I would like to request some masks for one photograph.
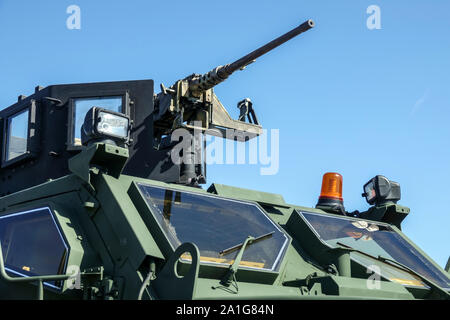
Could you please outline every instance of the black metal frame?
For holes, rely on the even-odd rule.
[[[56,179],[71,173],[67,165],[67,161],[76,154],[82,151],[85,147],[73,145],[72,141],[74,120],[72,116],[71,100],[78,97],[85,98],[116,96],[122,96],[122,113],[128,115],[132,124],[129,145],[130,155],[124,169],[124,174],[145,178],[158,174],[162,180],[173,180],[169,174],[175,173],[177,183],[179,176],[178,167],[172,166],[169,171],[159,168],[160,152],[151,148],[153,137],[153,129],[152,114],[154,107],[153,79],[140,80],[54,85],[39,89],[33,94],[26,98],[21,97],[18,102],[5,109],[0,111],[0,136],[5,132],[6,118],[22,110],[31,104],[33,99],[36,106],[36,113],[32,112],[33,120],[29,149],[31,155],[18,158],[5,164],[0,161],[0,197],[44,183],[50,179]],[[0,137],[0,157],[3,155],[5,137]]]

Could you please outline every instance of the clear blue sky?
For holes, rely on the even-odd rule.
[[[251,97],[261,124],[268,129],[280,129],[280,169],[275,176],[262,176],[258,165],[212,165],[208,171],[208,183],[215,182],[282,194],[287,202],[308,206],[315,206],[320,190],[322,174],[329,171],[340,172],[344,178],[344,201],[347,210],[366,210],[368,206],[360,195],[364,183],[377,174],[382,174],[402,185],[401,204],[411,207],[411,214],[403,223],[403,231],[442,266],[446,263],[450,250],[450,210],[448,205],[450,190],[450,42],[450,3],[442,1],[270,1],[266,0],[250,1],[89,1],[85,0],[57,1],[0,1],[0,108],[6,107],[15,102],[19,94],[31,95],[36,85],[143,79],[155,79],[157,92],[161,81],[167,85],[194,72],[203,73],[218,65],[229,63],[310,18],[317,22],[315,28],[272,52],[216,88],[216,93],[233,116],[237,116],[236,102],[246,97]],[[81,8],[81,30],[70,30],[66,28],[67,7],[73,3]],[[375,4],[381,8],[381,30],[369,30],[366,25],[368,6]]]

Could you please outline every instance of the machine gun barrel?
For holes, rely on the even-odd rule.
[[[300,34],[310,29],[315,25],[312,20],[308,20],[297,27],[257,49],[232,63],[223,66],[219,66],[203,75],[197,75],[190,79],[189,84],[189,88],[192,92],[196,92],[198,93],[209,89],[225,80],[234,72],[239,69],[241,69],[253,62],[254,60],[277,47]]]

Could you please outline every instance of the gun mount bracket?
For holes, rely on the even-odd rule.
[[[252,101],[248,98],[246,98],[239,102],[238,101],[237,107],[238,107],[240,111],[240,115],[238,119],[240,121],[246,122],[245,121],[245,117],[247,117],[249,123],[256,124],[254,125],[259,125],[259,121],[258,121],[254,110]]]

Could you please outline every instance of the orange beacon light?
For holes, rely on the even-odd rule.
[[[345,211],[343,203],[342,191],[343,181],[343,177],[338,173],[330,172],[323,175],[321,191],[318,202],[316,208],[322,209],[328,211],[336,212],[345,215]]]

